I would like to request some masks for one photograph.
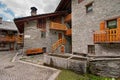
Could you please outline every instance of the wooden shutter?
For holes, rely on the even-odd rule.
[[[120,28],[120,18],[117,19],[118,25],[119,30]]]
[[[102,21],[100,24],[100,30],[105,30],[105,21]]]

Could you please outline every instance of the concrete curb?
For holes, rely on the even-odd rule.
[[[55,71],[57,72],[55,72],[50,76],[48,80],[55,80],[61,71],[62,70],[60,70],[53,68],[48,67],[36,64],[34,64],[32,63],[19,60],[18,62],[31,65],[42,68],[50,69]]]
[[[18,54],[18,51],[13,58],[11,62],[15,62],[16,58]]]
[[[53,74],[48,80],[55,80],[61,71],[59,70]]]
[[[49,69],[54,70],[58,70],[58,69],[47,67],[45,66],[32,63],[20,60],[17,61],[25,64],[27,64],[32,65],[38,67]]]

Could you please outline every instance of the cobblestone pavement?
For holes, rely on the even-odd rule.
[[[55,72],[57,71],[53,70],[41,67],[42,68],[38,67],[31,65],[18,62],[13,62],[13,63],[11,62],[12,58],[16,55],[15,54],[14,52],[0,52],[0,80],[48,80],[49,77]]]

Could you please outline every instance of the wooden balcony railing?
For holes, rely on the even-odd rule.
[[[53,52],[60,46],[66,43],[66,39],[59,39],[59,40],[55,42],[52,46],[52,52]]]
[[[94,43],[120,43],[120,29],[118,28],[114,29],[107,29],[102,31],[98,31],[94,33]]]
[[[67,29],[66,25],[54,22],[51,22],[50,27],[50,29],[57,30],[66,31]]]
[[[65,22],[70,22],[71,20],[71,14],[68,14],[65,18]]]
[[[72,35],[72,29],[68,29],[65,34],[65,35],[70,36]]]
[[[15,42],[15,36],[10,37],[12,36],[6,36],[4,37],[0,37],[0,42]]]

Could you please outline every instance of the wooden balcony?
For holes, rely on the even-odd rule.
[[[4,37],[0,37],[0,42],[15,42],[15,36],[10,37],[12,36],[6,36]]]
[[[67,36],[71,36],[72,34],[72,29],[68,29],[65,34]]]
[[[66,31],[67,29],[66,25],[58,23],[52,22],[51,21],[50,28],[50,29],[55,30]]]
[[[120,29],[118,28],[114,29],[108,29],[100,31],[96,31],[94,34],[94,43],[120,43]]]
[[[71,14],[68,14],[65,18],[65,22],[70,22],[71,20]]]

